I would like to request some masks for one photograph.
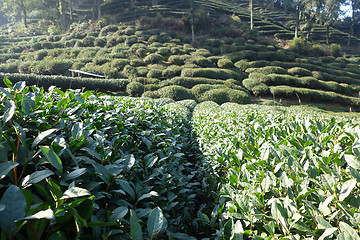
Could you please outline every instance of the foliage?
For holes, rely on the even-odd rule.
[[[73,90],[64,92],[52,86],[47,93],[43,88],[25,86],[25,82],[18,82],[13,85],[9,80],[5,79],[6,88],[1,88],[0,99],[5,103],[0,105],[1,126],[0,149],[1,158],[0,167],[1,176],[0,195],[0,221],[1,237],[35,239],[80,239],[128,239],[181,238],[192,239],[210,235],[204,227],[201,211],[205,211],[204,206],[198,206],[198,199],[208,199],[206,179],[206,173],[194,158],[192,148],[196,145],[191,137],[188,124],[181,113],[177,114],[169,109],[165,112],[160,103],[126,98],[113,98],[87,91]]]
[[[213,172],[221,182],[219,189],[220,193],[215,213],[209,221],[215,221],[216,217],[220,218],[221,230],[217,236],[223,239],[327,239],[359,239],[359,221],[357,217],[360,212],[358,201],[359,187],[359,159],[358,144],[359,136],[358,121],[332,118],[312,112],[301,107],[287,109],[280,107],[253,105],[242,105],[227,103],[220,106],[212,102],[203,102],[195,107],[193,115],[194,129],[201,149],[205,155],[204,164],[212,166]]]

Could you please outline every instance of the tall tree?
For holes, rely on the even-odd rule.
[[[249,0],[250,17],[250,27],[252,31],[254,26],[253,19],[253,0]]]
[[[345,1],[343,0],[324,0],[320,3],[322,3],[322,10],[320,13],[318,20],[320,24],[326,26],[327,31],[326,32],[326,43],[329,44],[329,40],[330,36],[329,37],[330,32],[330,28],[335,22],[339,20],[339,15],[340,17],[341,11],[340,7]]]
[[[350,28],[348,42],[348,46],[350,45],[351,39],[351,38],[354,34],[354,28],[359,16],[360,0],[348,0],[348,4],[350,5],[352,14],[352,22]]]
[[[0,9],[9,19],[13,21],[17,19],[21,19],[23,22],[26,29],[28,26],[28,12],[32,10],[34,10],[38,7],[39,1],[37,0],[0,0],[0,5],[1,3]]]

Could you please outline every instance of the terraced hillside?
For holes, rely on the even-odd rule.
[[[180,37],[174,32],[129,25],[112,25],[89,31],[83,23],[74,33],[54,36],[38,36],[36,42],[31,38],[8,38],[4,36],[1,39],[0,69],[2,77],[10,77],[13,81],[26,80],[30,84],[47,86],[56,85],[65,89],[86,87],[95,90],[116,92],[133,96],[160,97],[168,97],[176,100],[193,99],[200,101],[213,100],[219,103],[230,102],[248,103],[251,96],[259,97],[292,98],[304,101],[331,102],[355,107],[359,106],[360,75],[358,58],[343,57],[337,47],[328,51],[335,56],[327,56],[317,48],[320,57],[306,57],[292,51],[279,48],[266,40],[260,38],[248,31],[240,32],[240,37],[199,40],[196,47],[190,45],[191,37]],[[71,78],[70,68],[104,75],[106,80],[94,79]]]

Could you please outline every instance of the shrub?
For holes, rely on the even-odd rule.
[[[143,84],[138,82],[130,82],[126,87],[126,92],[131,96],[135,97],[139,96],[144,93],[145,89]]]
[[[161,78],[162,76],[162,70],[158,69],[150,69],[148,73],[147,72],[147,77],[150,78]]]
[[[260,68],[273,65],[275,66],[274,62],[270,62],[265,60],[255,60],[257,61],[252,61],[248,63],[248,68]]]
[[[343,55],[343,51],[340,45],[338,44],[333,43],[333,45],[332,43],[329,47],[331,55],[335,57],[341,57]]]
[[[70,48],[74,47],[78,41],[79,40],[73,39],[69,40],[64,42],[64,46]]]
[[[205,49],[197,49],[196,51],[192,52],[191,53],[192,56],[198,56],[209,57],[211,56],[211,52],[209,50]]]
[[[270,88],[266,85],[262,83],[261,84],[256,86],[252,89],[252,93],[256,96],[265,96],[270,95]]]
[[[224,58],[223,59],[219,59],[217,63],[217,66],[220,68],[233,68],[234,66],[233,62],[231,60]]]
[[[260,73],[267,75],[272,74],[287,74],[287,72],[284,68],[277,66],[265,66],[267,67],[257,68],[248,68],[246,71],[246,72],[251,73],[255,72]]]
[[[102,65],[110,61],[111,60],[105,57],[97,57],[93,59],[93,63],[96,65]]]
[[[17,73],[18,71],[18,63],[15,62],[13,63],[0,64],[0,72],[9,73]]]
[[[150,70],[146,67],[140,66],[141,67],[137,67],[136,70],[138,76],[141,77],[146,77],[149,71]]]
[[[141,97],[148,98],[160,98],[160,96],[158,92],[159,91],[147,91],[143,93]]]
[[[199,84],[224,84],[224,81],[220,80],[211,79],[207,78],[195,77],[175,77],[169,80],[165,81],[164,81],[161,83],[163,86],[168,85],[177,85],[182,86],[189,89]]]
[[[249,69],[249,64],[248,60],[239,60],[241,61],[237,61],[234,65],[236,65],[234,66],[240,69],[241,71],[245,72],[248,67]]]
[[[97,37],[94,42],[94,46],[101,47],[105,47],[107,42],[106,39],[106,38],[101,37]]]
[[[95,40],[96,38],[92,36],[89,36],[85,37],[82,41],[82,46],[85,47],[93,47],[95,42]]]
[[[245,51],[235,52],[231,53],[226,56],[228,58],[233,62],[235,62],[239,61],[243,59],[246,59],[252,61],[257,59],[256,54],[258,54],[254,51],[250,50],[243,50]]]
[[[138,82],[139,82],[145,85],[153,84],[158,85],[160,82],[160,80],[156,78],[139,77],[138,77],[137,77],[132,80]]]
[[[157,84],[146,84],[148,85],[144,85],[145,91],[155,91],[159,89],[161,87]]]
[[[181,67],[174,65],[172,65],[168,67],[164,70],[163,69],[162,76],[166,78],[171,78],[176,76],[180,76],[181,72]]]
[[[166,47],[162,47],[158,48],[158,49],[156,53],[161,55],[163,56],[167,56],[171,54],[171,52],[170,48]]]
[[[36,51],[33,56],[34,56],[34,60],[38,60],[36,61],[43,60],[47,55],[48,57],[48,51],[46,50],[38,50],[40,51]]]
[[[301,77],[308,76],[312,76],[313,74],[312,72],[306,69],[298,67],[294,67],[290,69],[288,69],[288,73],[295,76]]]
[[[191,91],[195,98],[198,100],[201,98],[204,93],[212,89],[222,88],[226,88],[226,86],[222,84],[198,84],[191,88]]]
[[[22,74],[30,74],[31,72],[31,68],[37,64],[37,62],[23,62],[18,65],[18,72]]]
[[[101,36],[105,36],[110,32],[115,32],[119,30],[118,26],[114,25],[109,25],[104,27],[103,27],[100,32],[99,35]]]
[[[152,53],[154,54],[151,54],[147,56],[144,58],[144,62],[147,64],[152,64],[160,62],[164,59],[163,58],[160,54]]]
[[[173,86],[167,86],[159,89],[158,92],[159,96],[163,98],[168,98],[172,99],[176,101],[187,99],[194,99],[194,97],[191,92],[191,91],[183,87],[175,85],[171,85]]]
[[[125,44],[127,46],[132,46],[134,44],[138,42],[138,41],[137,37],[133,37],[129,36],[131,37],[126,37]],[[118,42],[120,42],[119,40]]]
[[[242,84],[247,90],[252,91],[252,89],[256,86],[260,85],[261,84],[258,80],[251,78],[246,78],[248,79],[244,79],[242,82]]]
[[[223,58],[220,56],[211,56],[207,58],[213,65],[217,65],[218,61]]]
[[[171,55],[168,59],[169,62],[176,65],[183,65],[188,58],[189,60],[190,56],[188,55]]]
[[[42,49],[41,43],[37,42],[35,44],[34,42],[31,46],[32,49],[36,51]]]
[[[213,65],[206,57],[200,56],[193,56],[189,58],[184,62],[187,64],[195,64],[201,67],[205,67],[204,68],[208,67],[212,67]]]
[[[130,61],[130,65],[136,67],[140,66],[144,66],[146,65],[144,61],[142,59],[138,58],[135,58]]]
[[[176,55],[184,54],[186,52],[183,50],[184,49],[178,46],[174,47],[172,47],[170,51],[171,51],[171,54]]]
[[[123,70],[123,69],[126,65],[130,64],[130,61],[127,59],[114,59],[111,63],[111,67],[113,68],[117,68],[119,70]]]
[[[182,105],[189,109],[191,111],[193,111],[197,104],[197,102],[195,100],[191,99],[185,99],[187,100],[178,101],[177,103]]]
[[[232,102],[244,104],[244,103],[248,103],[250,102],[250,98],[249,94],[243,91],[231,89],[229,88],[219,88],[217,89],[213,89],[208,91],[204,93],[200,99],[202,101],[212,101],[217,103],[218,104],[222,104],[226,102]]]
[[[310,50],[310,46],[304,38],[295,38],[289,43],[290,49],[297,53],[302,54],[307,54]]]
[[[184,77],[201,77],[217,79],[222,79],[224,80],[232,78],[233,78],[240,81],[246,76],[242,72],[238,72],[233,70],[227,69],[207,68],[184,68],[182,71],[181,76]]]
[[[122,72],[128,77],[136,77],[137,75],[137,69],[131,66],[131,65],[127,65],[123,68]]]
[[[68,61],[60,60],[43,60],[39,62],[38,63],[38,64],[32,67],[31,72],[35,74],[54,75],[65,75],[69,74],[68,68],[69,69],[70,69],[72,65],[72,63]]]
[[[148,51],[144,48],[138,48],[135,52],[135,53],[138,57],[143,58],[146,56],[147,52]]]

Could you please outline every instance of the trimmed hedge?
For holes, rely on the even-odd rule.
[[[175,85],[171,85],[173,86],[167,86],[159,89],[157,92],[161,98],[168,98],[172,99],[176,101],[187,99],[194,99],[194,97],[190,90],[187,89],[181,86]]]
[[[223,84],[226,82],[222,80],[211,79],[207,78],[195,77],[175,77],[171,79],[161,82],[161,85],[164,86],[173,85],[177,85],[182,86],[189,89],[199,84]]]
[[[245,74],[239,71],[235,71],[230,69],[207,68],[184,68],[181,73],[182,78],[183,77],[200,77],[216,79],[224,79],[222,80],[230,79],[232,78],[237,80],[240,81],[245,78]]]
[[[138,82],[130,82],[126,87],[126,91],[130,96],[137,97],[142,95],[145,91],[144,85],[142,83]]]
[[[195,98],[198,100],[201,98],[204,93],[212,89],[223,88],[228,88],[225,85],[221,84],[197,84],[199,85],[195,85],[192,89],[191,87],[191,91]]]
[[[163,56],[159,54],[155,53],[151,54],[150,54],[144,58],[144,62],[147,64],[154,64],[162,61],[163,60]]]
[[[300,77],[311,76],[313,75],[312,72],[306,69],[299,67],[295,67],[288,69],[288,73],[292,75]]]
[[[224,59],[219,59],[217,63],[217,66],[220,68],[227,68],[225,69],[233,68],[234,66],[233,62],[229,59],[223,58]]]
[[[195,64],[199,66],[200,67],[206,68],[207,67],[212,67],[214,66],[212,62],[207,58],[202,56],[193,56],[189,58],[184,62],[187,64]]]
[[[217,103],[218,104],[222,104],[226,102],[233,102],[242,104],[249,103],[250,103],[251,99],[249,94],[245,92],[240,90],[236,90],[228,88],[220,88],[216,89],[212,89],[206,92],[200,97],[200,101],[212,101]]]
[[[251,73],[255,72],[265,74],[265,75],[272,74],[285,74],[289,73],[283,68],[278,66],[265,66],[267,67],[257,68],[248,68],[246,71],[246,72]]]
[[[310,89],[304,88],[298,88],[286,86],[271,86],[270,89],[271,93],[277,97],[282,97],[297,98],[297,96],[299,96],[301,100],[323,102],[330,102],[360,106],[360,99],[358,98],[341,95],[337,93],[319,90]]]
[[[80,89],[85,88],[86,90],[107,91],[116,92],[121,91],[125,91],[126,87],[129,82],[127,79],[107,79],[85,78],[72,77],[58,76],[49,76],[30,74],[16,74],[0,73],[0,79],[6,78],[10,79],[13,83],[21,81],[25,81],[27,86],[36,85],[42,87],[46,89],[52,86],[56,86],[64,90],[71,88],[72,89]],[[2,87],[7,87],[4,86],[2,81],[0,81]]]

